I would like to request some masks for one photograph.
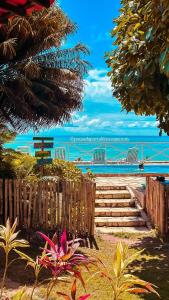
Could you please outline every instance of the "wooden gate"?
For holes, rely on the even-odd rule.
[[[89,180],[82,178],[79,182],[69,181],[40,181],[32,183],[22,180],[0,179],[0,211],[1,223],[5,223],[8,217],[9,217],[12,223],[17,218],[19,227],[28,229],[32,228],[33,229],[41,228],[47,230],[53,230],[57,228],[61,229],[66,228],[69,232],[78,234],[83,233],[93,236],[94,234],[94,218],[95,196],[95,192],[96,188],[95,183]]]

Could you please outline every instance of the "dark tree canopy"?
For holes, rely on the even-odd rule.
[[[31,16],[23,17],[18,16],[9,20],[8,24],[0,27],[0,120],[4,123],[10,123],[16,130],[23,130],[30,127],[37,128],[63,122],[69,120],[73,110],[81,108],[82,95],[83,89],[83,75],[86,71],[88,67],[88,63],[83,59],[84,54],[88,54],[88,51],[83,45],[79,44],[70,49],[63,49],[62,44],[66,37],[74,32],[76,28],[58,6],[48,9],[44,9],[40,12],[34,12]]]
[[[133,111],[138,115],[155,115],[158,122],[160,130],[169,134],[169,0],[136,0],[130,1],[126,0],[122,0],[122,6],[120,10],[120,16],[115,20],[116,26],[112,32],[112,35],[115,39],[114,45],[116,45],[115,51],[106,54],[107,59],[107,63],[110,68],[109,75],[111,78],[114,96],[121,102],[122,108],[128,111]]]
[[[1,0],[0,3],[0,24],[6,23],[9,17],[10,18],[14,16],[14,15],[18,15],[23,16],[28,14],[29,15],[32,11],[37,10],[41,10],[43,6],[44,7],[49,8],[52,3],[53,5],[54,0],[36,0],[32,1],[28,0]]]

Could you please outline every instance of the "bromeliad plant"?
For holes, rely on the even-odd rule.
[[[9,255],[11,251],[15,251],[17,247],[18,248],[29,247],[29,243],[25,240],[21,239],[17,239],[19,232],[15,232],[17,225],[17,218],[11,228],[9,218],[6,223],[6,226],[0,226],[0,247],[3,248],[5,255],[5,266],[2,280],[1,285],[1,298],[2,298],[4,286],[5,286],[5,283],[7,272],[9,265],[11,265],[14,260],[13,259],[10,263],[9,260]]]
[[[45,268],[47,268],[51,271],[52,275],[52,279],[49,283],[47,290],[47,295],[46,299],[48,299],[51,292],[58,280],[58,278],[62,278],[63,275],[68,274],[77,278],[81,281],[82,285],[85,286],[81,273],[80,266],[84,266],[88,268],[87,266],[94,263],[94,259],[89,258],[82,254],[76,253],[77,250],[80,244],[79,239],[68,241],[67,240],[66,230],[65,229],[58,244],[57,239],[56,233],[53,237],[52,240],[43,233],[39,232],[39,234],[48,244],[50,248],[45,247],[42,251],[46,252],[46,257],[45,255],[39,259],[39,263]]]
[[[123,295],[127,292],[132,294],[133,293],[140,294],[149,293],[153,293],[157,295],[159,298],[159,295],[154,288],[155,288],[155,286],[149,282],[142,280],[136,276],[131,274],[127,274],[127,269],[129,265],[140,257],[140,254],[144,251],[139,251],[133,254],[134,255],[129,255],[129,250],[128,245],[124,244],[120,243],[118,243],[116,249],[113,259],[113,273],[112,275],[107,272],[108,271],[102,273],[102,276],[107,278],[112,288],[113,292],[112,296],[112,300],[122,300]]]

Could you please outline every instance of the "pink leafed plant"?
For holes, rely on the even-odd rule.
[[[77,287],[76,279],[75,279],[72,285],[71,292],[71,296],[68,295],[64,293],[60,292],[56,293],[61,296],[66,300],[84,300],[89,299],[91,295],[89,294],[87,294],[80,296],[77,298],[76,299]]]
[[[54,276],[59,276],[63,273],[67,272],[71,274],[76,275],[80,278],[78,275],[78,266],[86,266],[91,263],[94,263],[94,260],[82,254],[76,253],[77,250],[80,244],[78,239],[67,242],[67,236],[66,231],[65,229],[60,239],[60,243],[58,245],[56,235],[54,235],[52,239],[51,239],[44,234],[40,232],[38,232],[41,237],[47,242],[50,248],[45,248],[44,251],[46,251],[46,256],[43,257],[43,259],[40,259],[39,263],[45,267],[45,268],[49,268]]]
[[[67,235],[65,229],[58,244],[57,239],[56,233],[52,239],[40,232],[38,232],[40,236],[44,239],[47,245],[42,251],[47,254],[39,258],[39,264],[45,268],[49,269],[52,273],[52,281],[51,279],[47,288],[47,295],[46,300],[49,299],[49,295],[50,295],[53,288],[57,283],[60,278],[67,273],[68,274],[75,277],[75,278],[80,280],[84,288],[85,284],[81,274],[80,266],[85,266],[88,270],[88,266],[90,263],[94,264],[95,260],[86,256],[82,254],[76,253],[77,250],[80,244],[78,239],[67,242]],[[77,300],[84,300],[90,297],[86,294]]]

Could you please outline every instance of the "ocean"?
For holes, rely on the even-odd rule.
[[[139,160],[162,161],[169,161],[169,136],[163,136],[162,137],[156,136],[74,136],[53,136],[52,137],[50,133],[48,136],[54,138],[54,146],[50,153],[54,159],[57,147],[64,147],[66,155],[66,159],[71,161],[79,159],[87,161],[92,161],[94,152],[97,149],[105,149],[106,159],[114,161],[122,160],[126,158],[129,148],[138,148],[138,156]],[[20,147],[26,146],[29,151],[30,155],[35,155],[34,143],[33,139],[33,135],[28,135],[17,135],[16,139],[12,142],[4,145],[7,148],[11,148],[16,150]]]

